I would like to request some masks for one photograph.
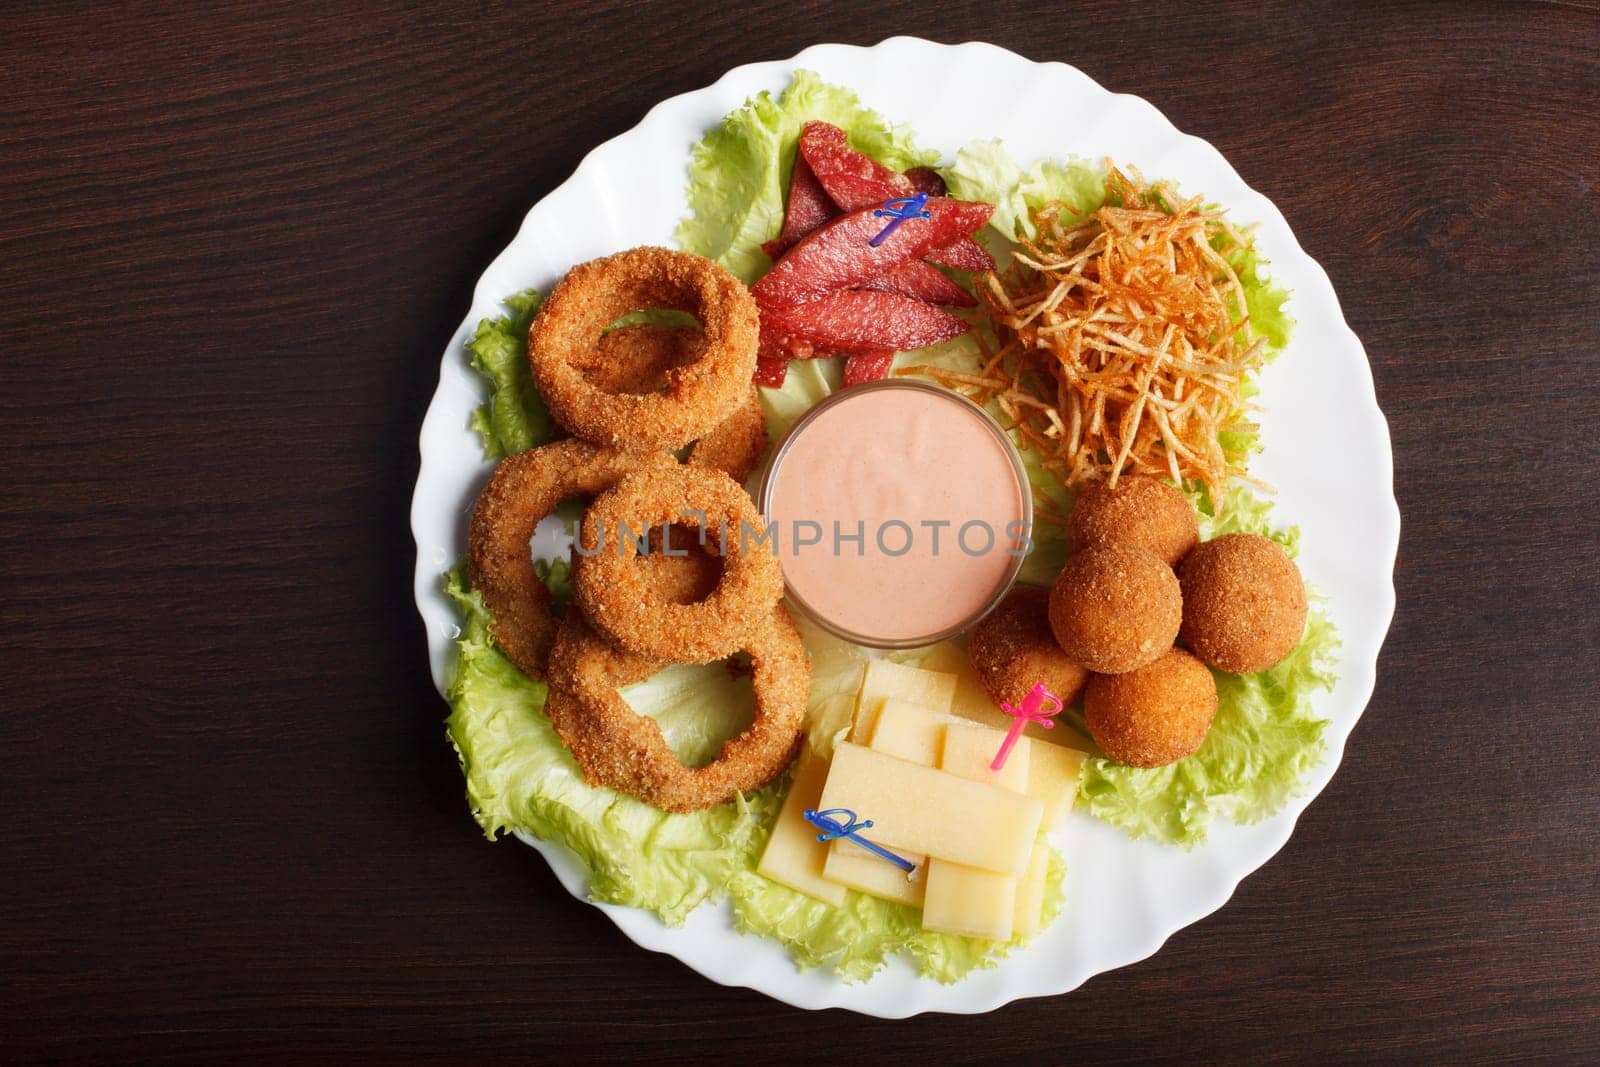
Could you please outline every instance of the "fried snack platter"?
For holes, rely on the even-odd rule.
[[[869,107],[915,126],[922,144],[950,152],[975,139],[1000,137],[1021,160],[1061,155],[1106,156],[1205,193],[1239,218],[1260,222],[1258,238],[1277,278],[1293,291],[1294,353],[1262,374],[1264,451],[1252,461],[1251,474],[1277,487],[1276,513],[1304,530],[1299,565],[1311,585],[1331,592],[1330,609],[1343,639],[1339,684],[1317,706],[1330,722],[1326,754],[1307,779],[1307,790],[1276,815],[1250,826],[1216,825],[1205,845],[1189,851],[1133,840],[1093,820],[1071,816],[1072,854],[1063,913],[1030,948],[949,987],[920,978],[899,962],[868,983],[848,985],[825,970],[797,971],[781,946],[734,933],[726,907],[701,907],[675,928],[637,909],[600,905],[629,936],[647,948],[670,952],[715,981],[748,986],[804,1007],[838,1006],[894,1018],[922,1011],[982,1012],[1016,998],[1064,992],[1093,974],[1150,955],[1169,934],[1220,906],[1237,882],[1283,845],[1299,812],[1332,775],[1346,738],[1371,691],[1376,655],[1392,611],[1391,573],[1398,522],[1392,499],[1387,434],[1360,345],[1345,327],[1325,275],[1299,248],[1276,209],[1244,185],[1212,148],[1177,132],[1143,100],[1110,94],[1070,67],[1036,64],[987,45],[942,46],[899,37],[871,49],[821,45],[785,62],[738,68],[713,86],[660,105],[633,131],[595,150],[569,181],[534,208],[517,238],[480,279],[469,315],[444,356],[440,387],[422,430],[422,465],[412,517],[418,544],[417,599],[429,632],[432,671],[442,693],[451,673],[451,639],[460,619],[439,591],[441,575],[466,553],[466,518],[490,471],[466,423],[484,396],[481,382],[466,368],[460,349],[478,320],[496,314],[501,298],[531,284],[547,291],[574,265],[641,245],[669,246],[684,209],[682,170],[691,144],[750,95],[782,89],[795,69],[808,69],[858,92]],[[524,838],[544,853],[566,888],[583,897],[586,873],[561,846]],[[960,86],[991,86],[980,101]]]

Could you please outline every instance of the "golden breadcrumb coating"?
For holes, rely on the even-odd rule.
[[[600,494],[627,474],[649,468],[668,469],[677,466],[672,456],[666,452],[624,453],[574,440],[565,440],[502,459],[475,504],[469,529],[467,562],[470,585],[481,594],[492,618],[490,631],[495,643],[519,670],[536,679],[544,676],[546,657],[556,629],[548,590],[535,574],[529,545],[537,524],[563,500],[574,496]]]
[[[1148,476],[1126,474],[1114,485],[1103,483],[1086,490],[1077,498],[1066,522],[1066,539],[1069,552],[1077,552],[1092,544],[1123,543],[1147,549],[1163,559],[1169,566],[1175,566],[1198,543],[1198,524],[1195,510],[1183,493],[1171,485]]]
[[[640,656],[676,662],[703,663],[724,657],[739,649],[744,632],[764,618],[784,593],[779,561],[772,551],[751,543],[745,552],[741,531],[759,531],[762,521],[750,497],[739,484],[720,471],[680,466],[639,471],[637,477],[625,478],[595,500],[583,517],[573,583],[574,599],[594,627],[612,642]],[[627,535],[673,523],[696,522],[703,513],[707,539],[720,545],[724,529],[728,533],[721,578],[709,596],[693,604],[670,604],[640,588],[629,562],[638,554],[634,538]]]
[[[555,421],[578,438],[626,450],[678,449],[710,432],[749,394],[755,364],[760,315],[749,289],[720,266],[702,257],[663,248],[643,247],[577,265],[558,283],[529,328],[529,359],[533,380]],[[646,308],[687,311],[700,322],[693,360],[667,370],[664,390],[644,393],[608,392],[590,381],[583,370],[596,364],[603,331],[623,316]]]
[[[1050,624],[1060,646],[1070,658],[1097,674],[1120,674],[1150,664],[1173,646],[1182,618],[1182,601],[1178,579],[1161,558],[1142,548],[1120,544],[1094,545],[1071,557],[1052,588],[1049,609]]]
[[[1230,533],[1194,548],[1180,570],[1184,606],[1181,636],[1185,644],[1203,661],[1230,673],[1249,673],[1274,667],[1298,645],[1305,628],[1308,606],[1304,585],[1297,566],[1280,545],[1264,536]]]
[[[550,688],[544,709],[590,785],[611,787],[668,812],[691,812],[719,804],[769,783],[787,767],[799,750],[808,699],[810,666],[802,640],[783,606],[773,604],[740,641],[751,658],[756,706],[754,721],[744,732],[726,742],[716,760],[701,768],[688,768],[673,754],[655,721],[630,709],[617,687],[647,678],[659,665],[616,649],[588,627],[576,612],[565,618],[550,657]]]
[[[1070,658],[1056,641],[1049,620],[1050,591],[1046,588],[1019,586],[1011,590],[998,606],[975,625],[969,639],[969,655],[988,695],[997,703],[1019,704],[1036,683],[1041,683],[1065,705],[1074,702],[1089,677],[1089,672]]]
[[[1192,755],[1202,744],[1217,710],[1217,695],[1214,679],[1206,666],[1183,650],[1174,648],[1143,668],[1117,675],[1094,675],[1086,686],[1084,703],[1086,722],[1095,741],[1110,759],[1136,767],[1158,767]]]

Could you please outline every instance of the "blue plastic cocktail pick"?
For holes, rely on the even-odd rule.
[[[879,247],[896,228],[905,221],[913,219],[926,219],[931,217],[931,211],[925,209],[929,194],[922,192],[911,197],[890,199],[884,202],[883,207],[873,210],[873,216],[890,218],[891,220],[882,231],[869,241],[869,247]]]
[[[826,842],[836,839],[845,839],[893,863],[908,873],[916,871],[916,864],[860,836],[860,831],[873,826],[872,820],[859,820],[855,812],[849,809],[836,808],[819,811],[805,808],[803,818],[824,832],[816,836],[819,842]],[[843,816],[846,821],[841,822],[836,816]]]

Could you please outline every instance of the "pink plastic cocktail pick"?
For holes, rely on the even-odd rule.
[[[1062,710],[1063,705],[1060,699],[1045,689],[1043,683],[1036,683],[1024,697],[1020,707],[1007,703],[1001,703],[1001,709],[1013,716],[1013,722],[990,767],[994,771],[1001,770],[1023,732],[1030,723],[1035,723],[1047,729],[1054,728],[1053,717]]]

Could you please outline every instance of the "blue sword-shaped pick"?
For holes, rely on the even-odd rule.
[[[824,832],[817,835],[818,842],[826,842],[840,838],[848,840],[890,862],[908,873],[916,871],[916,864],[860,836],[860,831],[873,826],[872,820],[859,820],[855,812],[849,809],[836,808],[819,811],[805,808],[803,818]],[[842,822],[836,816],[843,816],[846,820]]]
[[[931,212],[925,208],[929,197],[926,192],[921,192],[912,197],[891,199],[884,202],[882,207],[873,210],[873,216],[892,219],[884,229],[868,242],[870,247],[879,247],[899,225],[911,219],[926,219],[931,217]]]

